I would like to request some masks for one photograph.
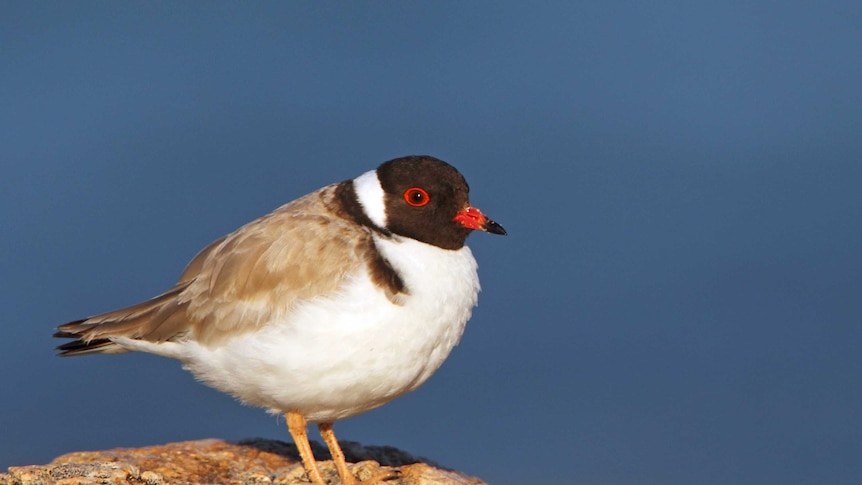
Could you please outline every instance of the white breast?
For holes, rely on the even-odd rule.
[[[272,413],[300,412],[311,422],[330,422],[369,410],[418,387],[434,373],[458,342],[477,299],[479,287],[475,261],[468,246],[456,251],[444,250],[409,238],[377,239],[378,248],[402,277],[408,293],[400,304],[393,304],[369,279],[365,271],[355,275],[337,295],[308,302],[257,331],[239,336],[216,348],[207,348],[193,342],[182,343],[174,356],[185,362],[187,368],[206,384],[231,394],[249,404],[269,408]]]

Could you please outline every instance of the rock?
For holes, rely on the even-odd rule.
[[[287,485],[308,483],[295,446],[280,441],[260,439],[249,439],[234,443],[211,439],[176,443],[142,448],[119,448],[105,451],[87,452],[75,452],[60,456],[47,465],[11,466],[6,474],[0,473],[0,485],[45,485],[126,484],[145,485],[224,484],[262,484]],[[481,480],[452,471],[392,447],[363,446],[354,442],[340,442],[352,471],[360,480],[370,478],[385,470],[393,473],[394,478],[384,483],[392,485],[430,485],[447,484],[486,485]],[[332,485],[340,484],[336,470],[325,447],[316,442],[311,443],[323,477]]]

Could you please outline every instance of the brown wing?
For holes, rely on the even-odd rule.
[[[333,196],[335,189],[333,185],[294,201],[216,241],[203,250],[189,263],[176,286],[161,295],[140,304],[62,325],[54,336],[79,339],[59,347],[62,355],[122,351],[108,338],[121,336],[157,342],[192,338],[205,345],[214,344],[229,336],[255,330],[267,322],[274,312],[287,312],[299,302],[333,293],[345,280],[346,276],[366,264],[375,264],[376,252],[370,231],[333,214],[338,212]]]

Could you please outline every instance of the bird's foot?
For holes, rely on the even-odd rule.
[[[351,473],[346,476],[342,477],[342,485],[377,485],[381,483],[399,478],[399,471],[386,467],[381,467],[376,461],[363,461],[351,466]]]
[[[295,469],[290,475],[285,477],[286,483],[322,485],[384,485],[391,480],[396,480],[401,477],[400,470],[389,467],[385,467],[373,460],[363,461],[353,464],[346,464],[347,472],[343,475],[336,470],[336,465],[330,460],[318,462],[317,474],[309,475],[302,467]],[[391,485],[399,483],[395,481]]]

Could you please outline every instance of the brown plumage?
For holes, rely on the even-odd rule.
[[[349,181],[331,185],[287,204],[207,246],[188,265],[176,285],[165,293],[139,304],[61,325],[54,337],[79,339],[60,346],[61,355],[69,356],[95,352],[116,353],[125,351],[108,338],[119,336],[156,342],[193,338],[203,345],[212,346],[232,336],[258,329],[271,318],[274,310],[286,313],[299,302],[335,292],[344,282],[345,277],[365,264],[374,282],[385,291],[388,298],[395,303],[406,290],[399,276],[375,249],[372,234],[374,228],[356,224],[335,193],[351,189]]]

